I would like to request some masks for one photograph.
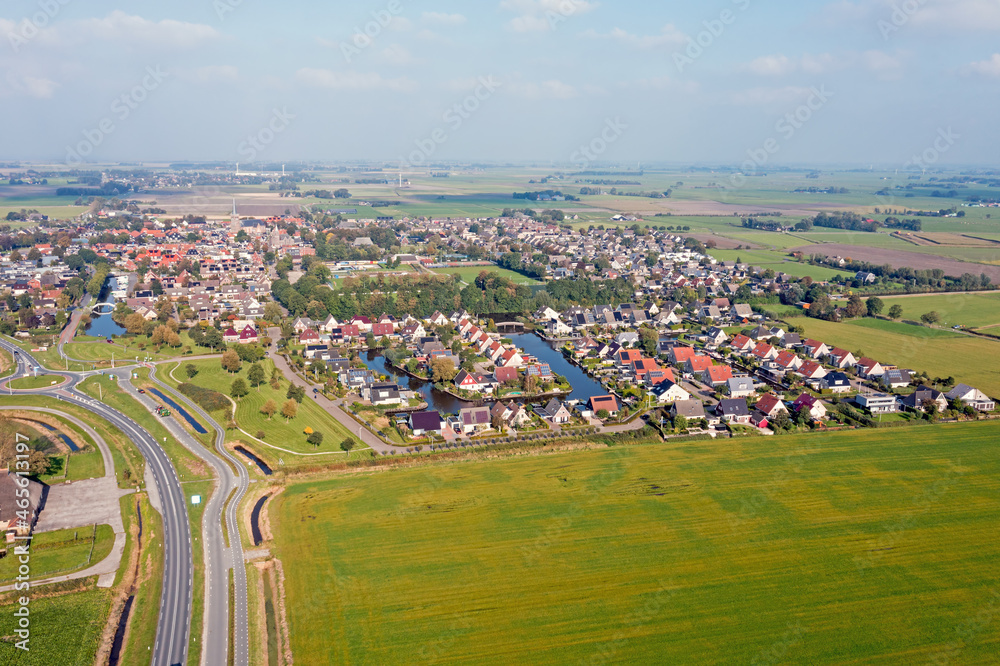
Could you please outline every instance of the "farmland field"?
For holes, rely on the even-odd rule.
[[[810,277],[816,280],[825,281],[840,277],[849,277],[854,274],[824,266],[819,266],[787,260],[787,252],[766,250],[717,250],[710,250],[710,255],[721,261],[738,261],[759,267],[765,270],[769,268],[777,272],[784,272],[795,277]]]
[[[925,663],[953,644],[957,630],[997,601],[996,582],[1000,569],[1000,465],[994,452],[1000,423],[919,427],[920,437],[890,437],[871,431],[646,446],[393,470],[296,484],[274,500],[271,512],[277,554],[284,564],[291,639],[296,663],[844,663]],[[996,631],[983,631],[948,656],[963,663],[994,662],[1000,643]]]
[[[953,325],[963,325],[975,328],[1000,324],[1000,293],[968,294],[957,294],[957,293],[910,296],[899,298],[883,297],[886,311],[893,305],[898,304],[903,308],[903,319],[918,320],[921,315],[934,310],[941,316],[942,324]]]
[[[8,638],[13,636],[14,621],[13,605],[0,606],[0,633],[4,638],[0,643],[0,662],[6,666],[37,666],[55,664],[62,666],[87,666],[93,664],[101,634],[107,621],[111,602],[111,590],[94,589],[88,591],[55,597],[33,599],[30,605],[31,629],[30,652],[16,649]]]
[[[456,274],[460,275],[462,280],[467,283],[473,283],[478,276],[483,271],[498,273],[500,276],[508,278],[517,284],[532,285],[537,285],[542,283],[515,272],[495,266],[465,266],[456,268],[442,268],[430,269],[436,273],[449,275]]]
[[[883,363],[920,371],[926,371],[932,376],[946,377],[953,376],[957,381],[972,385],[991,395],[1000,395],[1000,364],[985,362],[1000,353],[1000,342],[976,337],[903,324],[886,322],[869,324],[862,320],[844,323],[837,323],[808,318],[796,318],[793,323],[805,329],[804,337],[813,338],[854,352],[861,351],[866,355]]]

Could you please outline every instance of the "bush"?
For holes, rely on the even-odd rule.
[[[262,440],[265,438],[266,434],[263,430],[258,430],[255,435],[256,439]]]
[[[206,411],[211,412],[223,409],[229,409],[231,404],[228,398],[224,395],[216,391],[188,383],[183,383],[178,386],[179,391],[191,399]]]

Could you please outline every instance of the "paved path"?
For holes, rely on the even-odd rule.
[[[280,329],[276,327],[268,329],[268,334],[272,340],[272,344],[270,357],[285,377],[295,385],[305,388],[307,392],[307,399],[312,399],[329,413],[360,441],[371,448],[383,454],[393,451],[401,451],[400,447],[391,446],[363,427],[343,409],[344,401],[340,399],[332,401],[321,394],[312,394],[312,387],[294,372],[284,357],[278,354],[276,348],[276,342],[281,336]]]

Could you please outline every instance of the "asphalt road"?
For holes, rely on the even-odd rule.
[[[238,506],[249,485],[249,474],[243,463],[225,448],[225,429],[197,404],[159,380],[154,365],[150,370],[149,379],[165,393],[216,431],[215,447],[220,456],[213,454],[196,442],[182,429],[177,435],[179,439],[188,438],[195,452],[212,466],[219,480],[218,488],[206,508],[203,526],[206,566],[206,591],[202,663],[207,665],[228,664],[229,630],[229,587],[228,570],[232,567],[234,586],[234,666],[248,666],[249,652],[246,568],[238,524]],[[223,515],[229,539],[228,549],[221,527]]]
[[[163,584],[155,643],[152,647],[152,665],[157,666],[169,666],[186,663],[190,631],[190,619],[193,584],[193,566],[190,529],[186,509],[186,499],[177,475],[168,457],[148,432],[127,416],[76,390],[77,384],[95,373],[79,373],[48,370],[45,373],[66,377],[68,381],[57,386],[28,391],[22,390],[18,394],[37,394],[76,404],[101,417],[122,431],[139,449],[153,478],[162,505],[164,561]],[[14,355],[16,362],[15,377],[30,375],[39,364],[31,355],[5,339],[0,339],[0,346]]]

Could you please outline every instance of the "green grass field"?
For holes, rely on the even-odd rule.
[[[444,268],[430,269],[434,272],[449,275],[456,274],[460,275],[462,280],[467,283],[473,283],[478,276],[483,271],[498,273],[500,276],[508,278],[517,284],[532,285],[537,285],[542,283],[510,270],[501,268],[497,266],[467,266],[458,268]]]
[[[317,405],[311,395],[307,396],[299,406],[298,416],[287,423],[284,417],[277,412],[270,421],[259,410],[269,400],[274,400],[280,413],[281,406],[286,402],[287,380],[283,380],[281,390],[275,391],[266,382],[258,388],[250,387],[250,393],[237,402],[236,420],[242,428],[253,436],[261,429],[265,434],[264,441],[295,452],[308,453],[340,451],[339,443],[352,435],[339,422]],[[240,377],[246,380],[250,364],[244,363],[239,374],[229,374],[222,369],[220,359],[189,361],[200,370],[193,379],[188,380],[183,368],[189,363],[182,361],[171,377],[170,370],[173,366],[165,366],[157,375],[162,381],[176,387],[178,383],[187,381],[228,395],[234,378]],[[324,434],[324,443],[318,448],[308,443],[303,431],[307,427]],[[274,363],[268,358],[260,363],[269,379]],[[259,444],[249,440],[248,445],[260,448]]]
[[[61,383],[64,379],[58,376],[41,374],[36,376],[23,377],[9,381],[9,386],[14,389],[22,389],[24,390],[37,389]]]
[[[955,641],[956,631],[995,604],[1000,546],[1000,463],[994,453],[1000,423],[921,427],[919,437],[891,437],[872,431],[661,445],[425,467],[296,484],[274,500],[272,527],[284,567],[293,653],[299,664],[362,663],[913,663],[926,662]],[[1000,636],[993,630],[979,632],[950,657],[961,663],[991,663],[1000,648]]]
[[[709,254],[720,261],[739,261],[766,269],[771,268],[776,272],[784,272],[795,277],[810,277],[815,280],[826,281],[839,277],[845,277],[853,274],[823,266],[815,266],[810,264],[787,260],[787,252],[780,250],[728,250],[712,249]]]
[[[93,526],[82,527],[35,534],[31,544],[30,567],[33,581],[84,569],[103,560],[110,553],[114,540],[114,534],[110,525],[98,525],[95,532]],[[0,559],[0,583],[14,580],[18,574],[19,560],[13,556]]]
[[[935,294],[923,296],[891,297],[883,297],[886,313],[892,305],[899,304],[903,310],[903,319],[918,320],[920,316],[928,312],[935,311],[942,317],[941,325],[962,325],[974,328],[1000,324],[1000,293],[976,294]]]
[[[16,619],[13,615],[14,605],[0,607],[0,633],[4,638],[0,640],[0,662],[6,666],[40,666],[54,664],[62,666],[89,666],[93,664],[102,632],[108,619],[112,594],[111,590],[95,589],[68,595],[32,600],[29,606],[31,617],[29,652],[14,648],[12,639]]]
[[[868,356],[884,363],[928,373],[932,376],[946,377],[953,376],[957,381],[972,385],[991,395],[1000,395],[1000,365],[983,361],[995,357],[1000,351],[1000,342],[900,323],[859,321],[836,323],[807,318],[796,318],[793,323],[804,328],[806,337],[817,339],[853,352],[862,351]]]

